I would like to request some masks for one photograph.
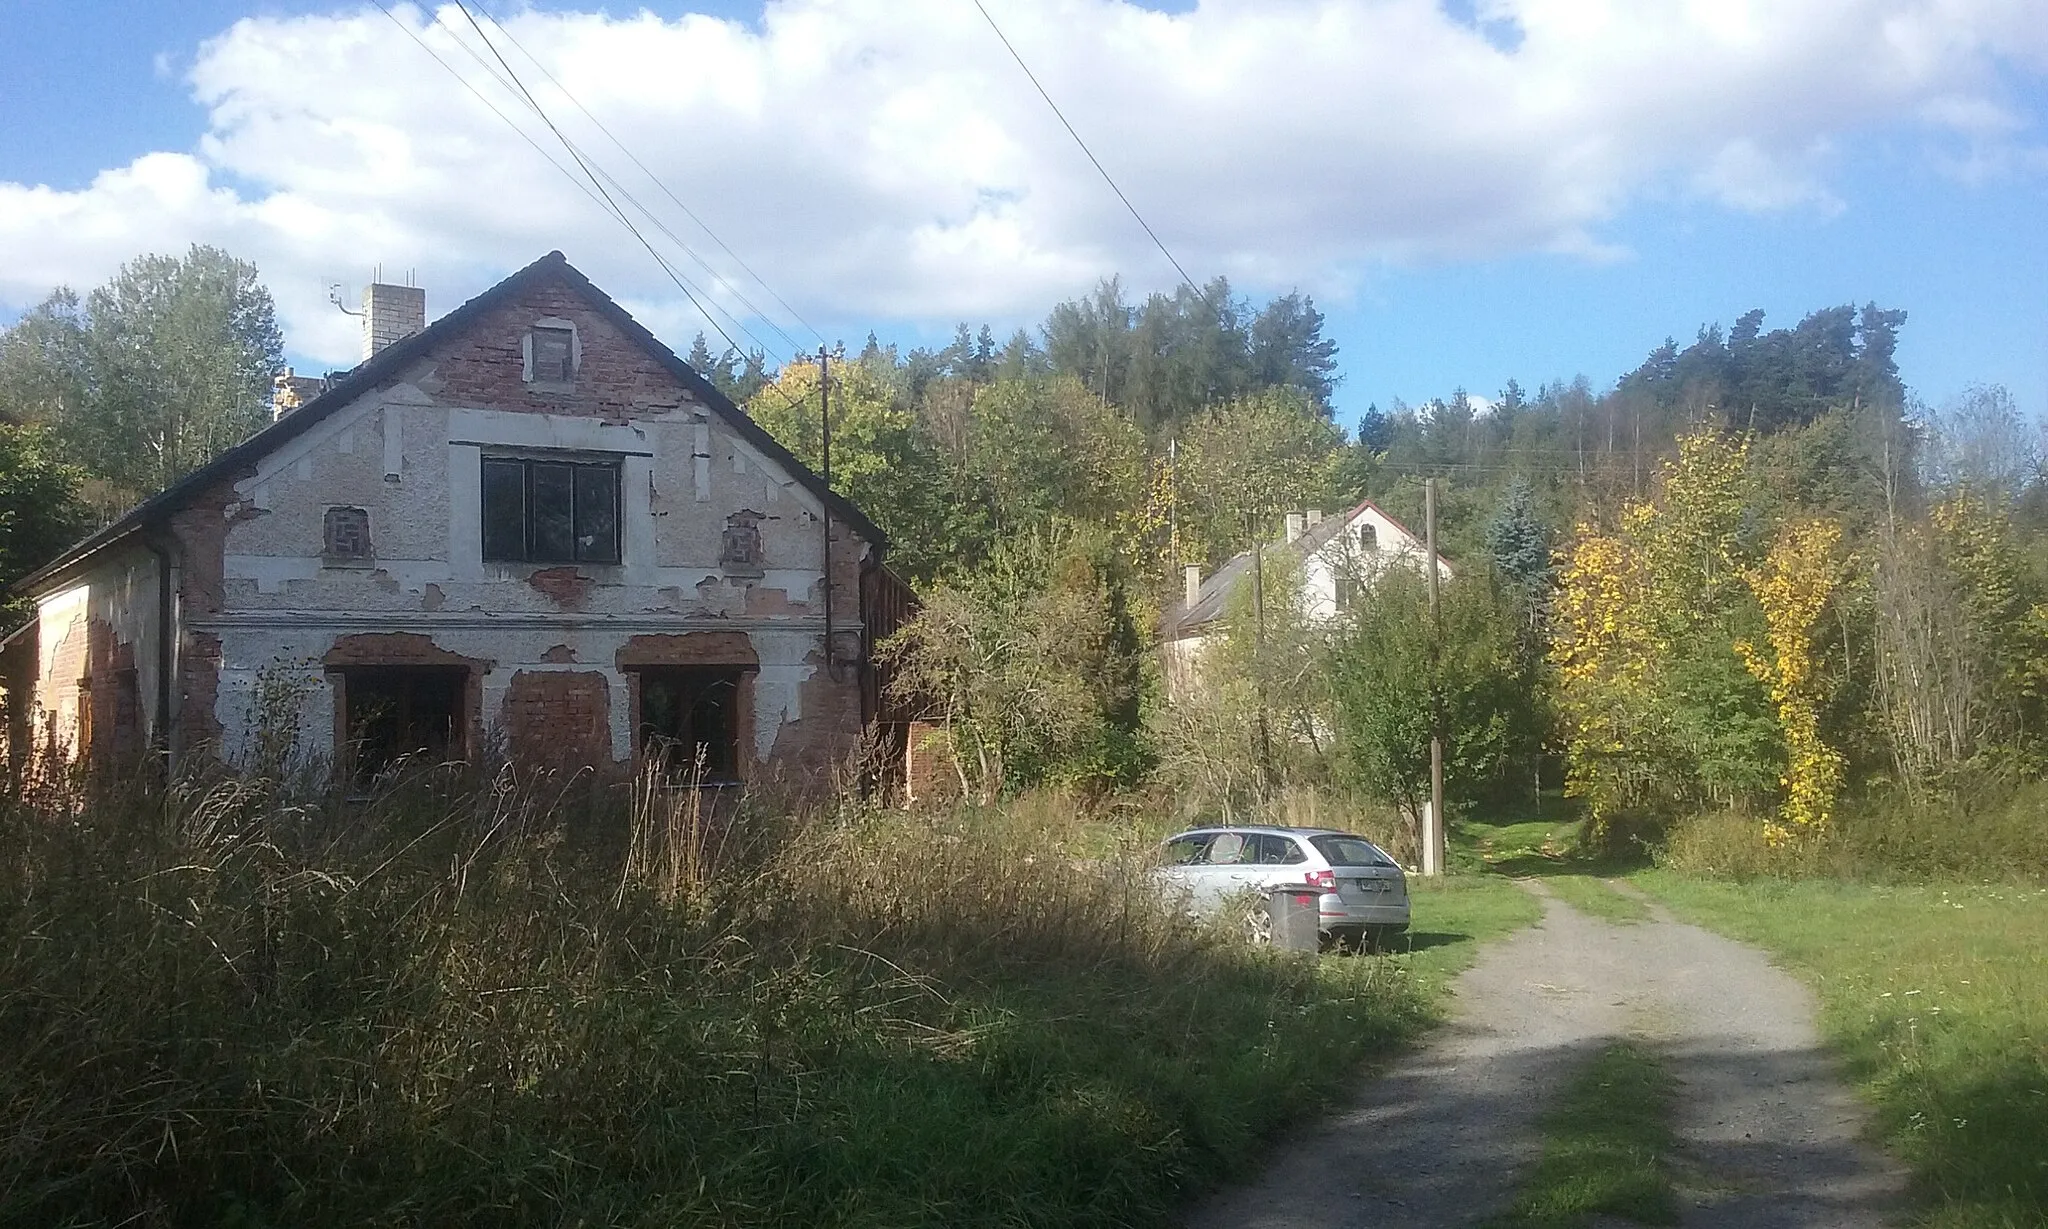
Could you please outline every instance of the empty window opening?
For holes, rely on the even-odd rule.
[[[342,672],[347,748],[357,781],[369,781],[410,755],[435,763],[463,757],[464,701],[469,671],[462,667],[361,667]]]
[[[1357,539],[1360,550],[1367,553],[1376,552],[1378,547],[1378,537],[1376,527],[1368,522],[1359,526],[1357,530]]]
[[[642,755],[665,757],[672,775],[696,777],[701,763],[701,779],[706,783],[730,783],[739,781],[740,696],[747,671],[721,667],[664,667],[639,670],[639,739]]]
[[[619,525],[620,466],[616,463],[578,463],[509,458],[485,458],[482,463],[483,558],[488,561],[617,564],[620,560]]]
[[[529,381],[541,383],[570,383],[574,380],[576,354],[575,337],[572,328],[537,326],[531,330]]]
[[[372,556],[369,513],[364,509],[359,507],[330,507],[325,512],[323,553],[329,560],[342,561],[369,560]]]

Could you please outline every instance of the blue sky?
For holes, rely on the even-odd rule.
[[[1761,306],[1776,326],[1822,306],[1870,300],[1909,311],[1900,364],[1914,392],[1936,405],[1973,383],[2004,383],[2032,414],[2048,413],[2048,41],[2017,0],[1962,0],[1969,39],[1935,37],[1887,62],[1885,39],[1934,11],[1912,0],[1751,12],[1743,29],[1682,29],[1591,0],[1500,0],[1442,11],[1418,0],[1168,6],[1171,17],[1104,0],[990,1],[1021,50],[1192,274],[1223,271],[1254,297],[1298,287],[1314,293],[1341,348],[1340,411],[1584,374],[1605,385],[1662,340]],[[0,320],[60,280],[89,287],[134,253],[213,241],[258,261],[279,299],[294,357],[311,368],[352,362],[348,324],[323,303],[327,281],[359,284],[372,265],[420,269],[436,313],[557,245],[680,347],[702,325],[617,224],[605,220],[374,6],[292,2],[254,5],[19,0],[0,54]],[[759,4],[697,2],[636,8],[499,11],[510,28],[811,322],[833,338],[942,342],[959,318],[1014,328],[1111,272],[1139,290],[1168,287],[1173,276],[962,1],[790,0],[765,20]],[[401,13],[462,66],[452,35],[414,8]],[[582,137],[630,181],[624,160],[588,130]],[[739,23],[682,22],[686,10]]]

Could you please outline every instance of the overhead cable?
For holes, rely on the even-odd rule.
[[[1181,280],[1206,301],[1209,294],[1192,279],[1163,241],[1116,182],[1067,118],[980,0],[973,0],[974,5],[1013,59],[1105,182],[1180,276]],[[1212,307],[1220,312],[1222,306],[1212,303]]]
[[[456,7],[470,23],[509,79],[512,86],[561,144],[614,214],[704,318],[735,352],[744,353],[744,349],[717,320],[689,283],[654,246],[619,206],[583,151],[564,133],[535,98],[484,32],[463,0],[455,0]],[[734,317],[734,322],[743,332],[747,331],[743,322]],[[621,189],[620,194],[632,198]]]
[[[513,33],[479,1],[477,7],[562,95],[580,111],[695,224],[794,320],[822,344],[828,344],[827,339],[785,300],[766,281],[619,138],[534,56],[521,44]],[[784,335],[794,347],[794,339]]]

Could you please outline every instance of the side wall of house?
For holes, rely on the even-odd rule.
[[[826,663],[823,507],[810,491],[727,424],[567,283],[542,282],[412,363],[384,385],[272,452],[249,473],[200,499],[175,526],[184,549],[185,741],[212,744],[229,763],[248,764],[264,712],[296,712],[300,757],[308,763],[343,751],[344,671],[367,666],[443,666],[468,672],[464,750],[567,765],[621,766],[634,756],[638,668],[703,665],[745,670],[740,753],[747,778],[814,777],[858,740],[863,718],[858,669]],[[493,455],[617,464],[620,563],[514,564],[483,559],[482,460]],[[844,661],[859,657],[860,575],[873,550],[842,524],[832,525],[832,636]],[[572,324],[580,357],[573,381],[530,381],[530,330]],[[370,540],[364,557],[341,558],[327,548],[331,509],[361,509]],[[754,559],[734,558],[729,532],[758,536]]]
[[[100,762],[132,760],[148,747],[156,734],[156,700],[159,685],[158,624],[159,599],[158,562],[148,551],[136,548],[111,554],[59,586],[45,590],[38,598],[38,628],[32,692],[23,697],[32,707],[24,731],[35,749],[54,749],[69,757],[87,753]]]

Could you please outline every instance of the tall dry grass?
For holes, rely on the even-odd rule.
[[[914,817],[844,806],[799,815],[737,803],[707,808],[704,793],[649,779],[621,791],[550,777],[471,778],[427,767],[372,802],[296,801],[259,781],[189,782],[169,789],[53,782],[0,803],[0,1220],[0,1224],[948,1225],[1145,1223],[1163,1218],[1192,1181],[1227,1168],[1249,1139],[1324,1090],[1331,1070],[1415,1027],[1426,1011],[1398,971],[1370,960],[1318,965],[1245,950],[1170,915],[1144,886],[1135,839],[1083,846],[1074,812],[1056,799]]]
[[[1970,880],[2000,882],[2041,882],[2048,879],[2048,782],[2016,784],[1989,779],[1973,787],[1932,794],[1878,792],[1842,804],[1827,831],[1770,846],[1762,840],[1762,817],[1732,812],[1699,815],[1676,822],[1667,831],[1656,860],[1674,870],[1737,878],[1825,878],[1880,881]]]

